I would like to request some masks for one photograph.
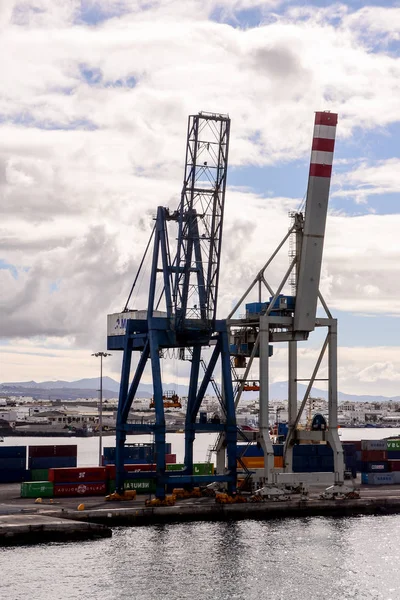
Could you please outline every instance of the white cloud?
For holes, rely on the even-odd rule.
[[[397,157],[384,160],[377,161],[373,164],[365,162],[343,174],[336,176],[335,182],[340,188],[333,193],[333,196],[340,197],[352,197],[360,203],[365,203],[370,196],[388,194],[397,194],[400,186],[400,161]]]
[[[291,160],[304,159],[304,187],[305,183],[314,109],[328,108],[339,112],[338,143],[359,128],[381,127],[398,120],[400,59],[393,54],[371,52],[366,39],[374,40],[376,28],[393,36],[397,14],[374,7],[352,13],[342,4],[329,11],[291,8],[282,16],[270,12],[281,2],[249,0],[214,2],[142,2],[103,0],[92,4],[106,16],[118,15],[94,26],[86,25],[79,16],[79,1],[32,0],[28,2],[0,2],[0,54],[3,58],[0,92],[0,248],[3,259],[17,268],[18,277],[1,268],[1,334],[16,339],[28,336],[67,336],[80,348],[104,345],[105,314],[122,308],[151,229],[156,205],[177,206],[180,195],[187,115],[202,109],[229,112],[232,118],[230,165],[287,165],[287,177],[291,177]],[[351,218],[335,214],[329,218],[322,287],[332,307],[346,310],[400,313],[397,275],[399,259],[398,216],[384,217],[373,215]],[[227,197],[219,314],[225,315],[288,229],[287,212],[297,207],[305,189],[299,189],[297,199],[267,197],[238,188],[229,190]],[[361,164],[338,180],[339,192],[364,201],[368,194],[397,190],[397,159],[375,165]],[[253,7],[262,8],[266,23],[247,30],[208,20],[218,7],[221,19]],[[289,262],[284,252],[272,269],[271,282],[276,286]],[[145,278],[136,300],[137,306],[145,304]],[[76,360],[73,376],[83,371]],[[66,377],[64,368],[55,377]],[[53,363],[56,371],[62,362]]]

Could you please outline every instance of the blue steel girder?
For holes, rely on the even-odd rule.
[[[166,427],[165,422],[160,361],[160,350],[167,348],[193,348],[187,412],[186,416],[185,463],[185,483],[193,483],[193,443],[196,431],[224,431],[227,440],[228,462],[228,474],[219,477],[228,482],[230,491],[236,490],[236,423],[230,367],[228,338],[226,321],[216,321],[216,313],[230,129],[230,119],[225,115],[201,113],[189,117],[184,182],[179,209],[171,214],[167,208],[158,207],[154,232],[153,251],[146,319],[128,319],[125,336],[109,336],[108,349],[124,350],[117,420],[116,469],[116,490],[122,492],[125,474],[123,451],[127,433],[151,431],[154,435],[156,454],[156,493],[158,497],[164,497],[166,477],[165,448]],[[151,366],[155,409],[155,423],[136,425],[127,423],[130,408],[148,360]],[[212,379],[219,357],[221,361],[223,407],[227,422],[217,425],[196,423],[196,418],[209,383]],[[172,262],[170,254],[167,221],[178,222],[177,254]],[[202,348],[209,346],[212,340],[217,342],[199,387],[199,374]],[[142,351],[132,382],[129,387],[132,351]],[[167,317],[153,316],[163,298]],[[163,290],[157,302],[156,296],[159,273],[162,273]]]

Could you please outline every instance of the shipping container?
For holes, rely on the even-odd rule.
[[[175,464],[176,462],[176,454],[166,454],[165,460],[166,458],[166,464]]]
[[[48,457],[77,457],[77,445],[36,445],[34,446],[29,446],[29,450],[28,453],[29,457],[39,458]]]
[[[274,444],[273,447],[274,456],[281,457],[283,456],[284,448],[284,444]]]
[[[242,457],[241,460],[244,466],[250,469],[264,468],[264,457]],[[241,469],[243,468],[239,462],[237,464],[237,468]]]
[[[86,483],[62,483],[54,484],[54,497],[83,496],[99,496],[107,494],[107,486],[105,482],[88,482]]]
[[[139,472],[156,471],[156,464],[150,464],[125,464],[124,467],[125,471],[130,472]],[[113,480],[116,478],[116,468],[114,464],[106,466],[107,474],[108,479]],[[169,466],[168,464],[167,470]]]
[[[350,445],[354,445],[356,449],[356,451],[361,451],[361,440],[354,440],[350,441],[342,441],[342,445],[345,446]]]
[[[210,475],[214,474],[214,463],[193,463],[193,475]],[[167,471],[182,471],[186,466],[182,463],[177,463],[175,464],[169,464],[165,467]]]
[[[400,451],[400,438],[394,438],[396,439],[391,439],[387,440],[387,450],[390,451]]]
[[[107,480],[108,476],[106,467],[81,467],[77,468],[54,468],[49,469],[48,480],[54,483],[58,483],[103,482]]]
[[[362,462],[383,461],[387,460],[387,452],[382,450],[372,450],[368,451],[364,450],[361,453],[361,460]]]
[[[364,473],[368,473],[381,472],[383,473],[388,472],[389,468],[388,467],[388,462],[386,461],[381,461],[379,462],[375,461],[373,462],[363,462],[362,465],[362,472]]]
[[[262,447],[256,444],[238,444],[237,447],[237,457],[263,457],[264,453]]]
[[[274,468],[283,468],[284,464],[283,460],[283,456],[274,456]]]
[[[391,473],[393,477],[393,483],[398,485],[399,483],[400,485],[400,471],[396,471]]]
[[[18,469],[6,469],[0,470],[0,483],[17,483],[31,480],[30,479],[30,472],[23,468]]]
[[[186,466],[182,463],[177,463],[173,464],[167,464],[166,466],[166,470],[169,471],[179,471],[184,469],[185,467]],[[156,469],[156,465],[154,465],[154,470]]]
[[[193,466],[193,473],[196,475],[213,475],[214,473],[214,464],[212,463],[194,463]]]
[[[361,480],[363,484],[374,485],[392,485],[394,482],[394,473],[362,473]]]
[[[26,460],[27,450],[26,446],[3,446],[1,447],[0,448],[0,457],[1,459],[10,458],[22,458]]]
[[[26,469],[26,459],[25,457],[21,458],[14,458],[8,457],[10,458],[0,458],[0,471],[7,469],[7,470],[11,470]]]
[[[31,480],[35,482],[38,481],[48,481],[48,469],[32,469],[31,472]]]
[[[345,456],[351,456],[356,455],[357,448],[355,444],[351,443],[344,443],[343,445],[342,443],[343,451]]]
[[[317,455],[317,456],[324,457],[333,457],[333,451],[330,445],[326,444],[316,444],[315,447],[315,451]]]
[[[388,450],[387,454],[387,458],[392,460],[399,459],[400,459],[400,451],[398,450]]]
[[[51,456],[49,457],[29,457],[28,461],[28,465],[29,469],[44,469],[70,467],[77,467],[77,456]]]
[[[361,440],[361,450],[370,451],[386,451],[387,449],[387,440]]]
[[[293,456],[299,457],[301,456],[305,456],[310,457],[308,456],[316,455],[316,444],[295,444],[293,447]]]
[[[155,493],[156,487],[154,480],[148,479],[136,479],[134,480],[125,480],[124,485],[124,490],[136,490],[137,494],[146,494]],[[115,480],[110,480],[108,485],[109,493],[113,493],[115,490]]]
[[[21,484],[21,498],[36,498],[40,497],[49,498],[53,497],[53,483],[46,481],[35,481],[31,482],[26,482]]]
[[[398,460],[388,460],[388,465],[390,473],[391,472],[400,472],[400,460],[396,459]]]
[[[143,459],[148,457],[154,455],[155,451],[155,445],[152,443],[148,443],[146,444],[125,444],[124,449],[124,458],[139,458]],[[115,460],[116,452],[116,447],[105,447],[103,452],[104,456],[107,460]],[[172,454],[171,443],[165,443],[165,454]]]

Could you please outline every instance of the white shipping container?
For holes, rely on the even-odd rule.
[[[394,483],[394,474],[392,473],[368,473],[368,484],[371,485],[390,485]]]
[[[367,451],[386,451],[387,449],[387,441],[385,440],[361,440],[361,449]]]
[[[111,314],[107,316],[107,336],[118,336],[125,335],[126,331],[126,326],[127,320],[131,319],[140,320],[147,320],[147,310],[135,310]],[[166,317],[167,313],[163,311],[154,311],[153,314],[154,317]]]

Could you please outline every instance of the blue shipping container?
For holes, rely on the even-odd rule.
[[[28,462],[28,469],[43,469],[54,468],[73,467],[77,467],[77,457],[74,456],[70,457],[29,457]]]
[[[152,463],[152,458],[155,452],[155,445],[151,443],[147,444],[125,445],[124,450],[124,458],[143,459],[150,458]],[[104,457],[109,460],[115,460],[116,452],[116,447],[105,447],[103,451]],[[171,454],[171,443],[165,443],[165,450],[166,454]]]
[[[374,485],[392,485],[394,482],[394,473],[362,473],[361,480],[363,484]]]
[[[321,445],[316,445],[316,454],[319,456],[333,457],[333,451],[331,447],[327,444],[319,444]]]
[[[28,471],[24,468],[25,469],[6,469],[0,470],[0,483],[13,483],[22,482],[30,479],[28,474],[27,476]]]
[[[357,450],[356,449],[356,445],[354,444],[343,444],[343,449],[344,453],[346,456],[351,455],[355,455]]]
[[[293,446],[293,456],[315,456],[316,454],[316,444],[297,444]]]
[[[0,458],[22,458],[26,459],[27,451],[27,450],[26,446],[4,446],[0,447]]]
[[[400,450],[388,450],[387,453],[387,457],[389,460],[393,460],[400,459]]]
[[[4,469],[10,470],[26,469],[26,458],[24,457],[22,458],[0,458],[0,471]]]
[[[274,444],[273,447],[274,452],[274,456],[283,456],[284,445],[282,444]]]
[[[244,444],[241,444],[237,445],[237,456],[254,457],[263,457],[264,453],[262,448],[257,446],[257,444],[252,444],[248,445]]]

